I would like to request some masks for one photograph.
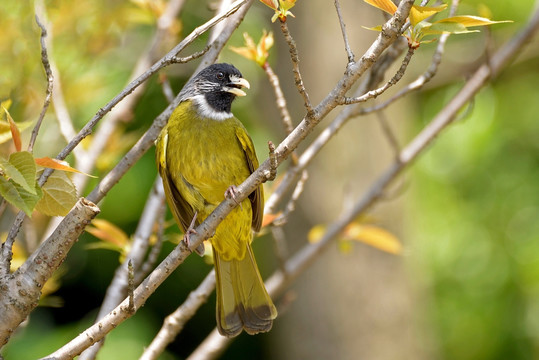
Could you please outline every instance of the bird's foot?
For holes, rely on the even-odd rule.
[[[236,196],[238,192],[237,187],[234,185],[232,185],[228,187],[224,195],[226,199],[232,199],[235,203],[241,207],[242,207],[240,202],[237,201]]]
[[[190,236],[196,234],[197,234],[197,232],[195,228],[195,224],[197,216],[197,212],[196,211],[191,222],[183,237],[183,240],[187,246],[187,247],[191,248],[191,241]],[[202,242],[195,250],[195,251],[199,256],[203,256],[205,252],[204,244]]]

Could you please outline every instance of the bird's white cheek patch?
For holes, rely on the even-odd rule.
[[[230,112],[221,111],[217,111],[211,107],[208,103],[206,99],[203,95],[197,95],[191,98],[194,105],[197,109],[199,116],[203,118],[209,118],[213,120],[219,121],[223,121],[233,117],[233,114]]]

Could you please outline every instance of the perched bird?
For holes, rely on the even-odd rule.
[[[195,216],[194,226],[199,225],[225,198],[225,192],[233,197],[235,186],[243,182],[259,165],[252,141],[243,125],[231,112],[231,105],[236,96],[246,96],[242,88],[250,88],[249,83],[233,65],[221,63],[209,66],[202,70],[187,83],[180,94],[181,101],[156,141],[156,157],[158,169],[162,178],[168,203],[177,222],[187,235],[191,230],[190,225]],[[278,313],[264,286],[251,246],[253,231],[260,230],[263,214],[263,189],[260,185],[222,221],[209,241],[212,245],[216,276],[217,307],[216,312],[218,330],[223,336],[232,337],[237,335],[244,329],[249,335],[269,331]]]

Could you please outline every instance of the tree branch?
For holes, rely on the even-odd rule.
[[[213,291],[215,287],[215,270],[212,270],[195,290],[190,293],[184,303],[166,318],[161,329],[151,343],[145,350],[139,360],[149,360],[158,359],[165,349],[167,345],[174,341],[176,337],[183,329],[187,321],[192,318],[200,306],[206,302],[209,296]]]
[[[0,305],[1,310],[0,315],[0,347],[7,343],[11,334],[37,305],[41,294],[41,288],[63,261],[72,246],[77,240],[87,224],[100,212],[98,207],[85,199],[81,198],[56,229],[25,262],[15,273],[1,278]]]

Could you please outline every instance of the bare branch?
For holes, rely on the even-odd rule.
[[[130,250],[126,257],[126,261],[117,268],[111,283],[107,289],[104,299],[96,319],[100,320],[120,303],[128,294],[134,292],[129,290],[130,286],[129,282],[130,276],[129,266],[131,265],[134,269],[138,270],[142,265],[149,246],[149,239],[152,233],[156,218],[162,211],[164,200],[164,192],[161,180],[158,176],[150,193],[136,230]],[[95,344],[81,354],[80,360],[87,359],[94,359],[103,344],[103,340]],[[131,303],[128,308],[133,309]]]
[[[267,61],[263,67],[263,68],[267,75],[274,92],[276,99],[276,104],[281,116],[281,119],[287,134],[291,133],[294,127],[293,126],[290,114],[288,110],[286,100],[280,85],[279,79]]]
[[[300,94],[303,98],[305,107],[307,111],[307,116],[310,117],[312,116],[314,111],[307,92],[306,91],[300,71],[299,66],[299,57],[297,48],[296,44],[289,31],[286,21],[280,20],[281,30],[287,43],[289,47],[290,56],[292,61],[295,84]]]
[[[2,290],[0,294],[0,306],[4,310],[0,312],[0,346],[6,343],[12,333],[37,305],[41,294],[41,288],[63,261],[65,256],[76,241],[86,226],[99,212],[98,207],[82,197],[70,212],[64,218],[52,235],[45,241],[39,247],[14,274],[0,277]]]
[[[56,351],[43,359],[69,360],[76,356],[93,344],[101,340],[111,331],[121,323],[132,316],[132,312],[128,311],[129,307],[129,299],[124,299],[121,303],[95,324],[90,327]],[[178,265],[182,263],[191,252],[181,241],[173,250],[157,267],[135,290],[133,296],[134,305],[137,310],[143,305],[149,297],[162,283],[172,272]]]
[[[49,62],[47,49],[45,40],[47,36],[47,31],[45,27],[41,22],[37,14],[36,13],[35,18],[37,24],[41,30],[40,42],[41,46],[41,58],[42,64],[46,74],[47,81],[47,85],[46,94],[43,106],[37,122],[32,132],[28,147],[28,151],[32,152],[40,128],[45,115],[50,104],[52,94],[53,84],[53,76]]]
[[[391,129],[387,121],[387,119],[384,113],[380,111],[381,112],[377,112],[378,121],[380,124],[386,138],[387,138],[390,145],[395,154],[395,155],[397,159],[400,152],[400,147],[397,139],[395,135]]]
[[[215,287],[215,270],[212,270],[195,290],[190,293],[184,303],[166,318],[161,329],[151,343],[145,350],[139,360],[149,360],[158,359],[165,349],[168,344],[170,344],[183,329],[187,321],[192,318],[200,306],[205,303]]]
[[[341,13],[341,9],[340,5],[339,0],[335,0],[334,3],[338,17],[344,42],[345,48],[346,54],[347,52],[348,63],[352,63],[355,61],[355,57],[352,51],[349,43],[348,36],[346,30],[346,26],[344,22],[344,20]]]
[[[358,97],[352,98],[345,97],[342,101],[342,105],[356,104],[354,103],[364,102],[372,98],[375,98],[386,91],[389,88],[397,83],[401,79],[404,74],[415,51],[414,47],[409,47],[408,51],[399,69],[391,79],[385,84],[381,87],[375,90],[372,90]]]

